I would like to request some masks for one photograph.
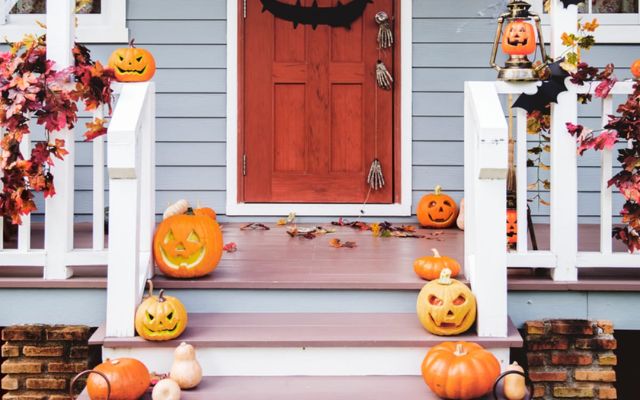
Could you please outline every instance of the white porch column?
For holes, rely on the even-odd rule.
[[[45,240],[46,260],[44,268],[44,279],[65,279],[71,276],[73,271],[66,266],[66,255],[73,247],[74,193],[74,132],[70,130],[63,130],[52,134],[49,139],[53,142],[56,138],[65,140],[65,146],[69,153],[64,160],[55,159],[55,165],[50,169],[53,175],[56,192],[55,196],[46,200],[45,233]],[[55,62],[55,68],[60,70],[73,64],[72,50],[74,39],[75,20],[74,16],[75,0],[48,0],[46,20],[47,26],[47,58]]]
[[[567,122],[577,123],[577,95],[575,89],[572,85],[567,85],[569,90],[559,95],[557,104],[551,104],[551,165],[550,180],[551,184],[550,207],[551,230],[550,235],[550,249],[557,257],[557,266],[552,272],[553,279],[557,281],[577,281],[576,259],[578,246],[578,198],[576,141],[568,132],[566,126]],[[552,30],[551,45],[551,55],[554,59],[560,56],[566,48],[562,43],[561,36],[565,32],[570,34],[577,32],[577,6],[573,5],[564,10],[561,0],[552,0],[550,17]]]

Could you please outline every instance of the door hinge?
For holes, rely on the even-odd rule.
[[[247,19],[247,0],[243,0],[243,18]]]
[[[247,155],[245,154],[243,154],[242,161],[242,172],[243,176],[246,176],[247,174]]]

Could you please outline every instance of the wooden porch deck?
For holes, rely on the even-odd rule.
[[[153,279],[157,288],[222,289],[305,289],[384,290],[417,290],[426,283],[413,274],[413,259],[430,253],[431,248],[438,248],[441,253],[463,261],[464,232],[454,229],[443,230],[439,236],[434,230],[417,229],[426,238],[375,238],[368,232],[361,232],[349,227],[336,227],[326,223],[320,225],[326,228],[333,228],[337,232],[319,236],[314,239],[292,238],[286,233],[286,227],[269,224],[270,230],[240,230],[241,223],[223,223],[224,242],[235,242],[238,248],[237,252],[224,254],[219,266],[211,275],[195,280],[174,280],[159,274]],[[524,290],[539,291],[640,291],[640,271],[633,269],[580,269],[579,282],[553,282],[547,269],[510,269],[508,285],[510,291]],[[62,281],[44,281],[41,276],[41,268],[0,266],[0,288],[106,288],[106,267],[76,267],[74,278]],[[597,250],[598,225],[580,225],[579,250],[592,251]],[[81,248],[91,246],[91,225],[82,223],[76,225],[75,246]],[[541,250],[549,247],[549,225],[536,225],[536,231]],[[41,247],[43,242],[43,227],[34,224],[32,236],[33,248]],[[357,248],[334,248],[328,245],[332,238],[356,242]],[[10,248],[16,244],[6,240],[5,247]],[[617,251],[623,250],[620,244],[613,242]],[[300,224],[308,228],[314,224]]]

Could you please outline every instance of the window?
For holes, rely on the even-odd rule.
[[[76,14],[77,20],[76,37],[79,42],[86,43],[115,42],[128,42],[128,31],[126,27],[126,0],[76,0]],[[36,22],[46,23],[46,12],[47,0],[0,0],[0,40],[19,41],[25,33],[40,33],[43,31]],[[50,1],[51,6],[56,2]]]
[[[640,0],[584,0],[584,2],[578,6],[579,18],[586,20],[597,18],[601,25],[595,33],[595,38],[598,43],[640,43]],[[548,11],[550,4],[550,0],[532,0],[533,10],[542,16],[543,28],[543,33],[547,38],[550,33]]]

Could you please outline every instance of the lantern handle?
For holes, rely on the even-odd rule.
[[[499,41],[502,34],[502,29],[505,18],[511,14],[509,13],[504,13],[498,17],[498,24],[494,41],[490,61],[490,66],[499,72],[503,69],[495,63],[496,60],[498,48]]]

